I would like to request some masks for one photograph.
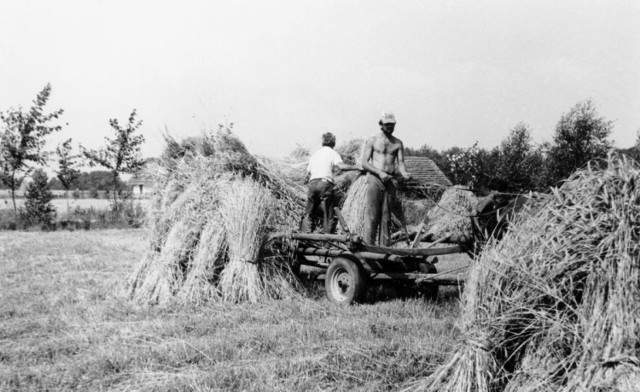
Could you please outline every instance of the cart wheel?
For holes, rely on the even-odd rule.
[[[362,302],[366,293],[366,279],[359,265],[346,258],[336,257],[329,266],[325,278],[325,287],[327,297],[334,303],[340,305],[349,305],[355,302]]]
[[[419,290],[420,295],[425,298],[434,301],[438,300],[439,288],[439,283],[426,283],[420,285]],[[422,273],[436,274],[438,272],[435,266],[429,263],[425,263],[420,265],[420,269]]]

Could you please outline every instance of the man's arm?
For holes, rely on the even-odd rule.
[[[413,177],[407,172],[404,159],[404,150],[403,145],[401,141],[399,141],[400,145],[397,155],[398,170],[402,176],[405,180],[409,180]]]
[[[370,161],[372,159],[374,151],[373,145],[376,137],[374,137],[367,140],[363,153],[362,164],[362,168],[366,171],[370,172],[376,175],[384,182],[389,176],[386,172],[375,167]]]
[[[353,165],[353,166],[342,163],[339,163],[336,165],[340,170],[345,171],[356,171],[363,170],[362,166],[360,165]]]
[[[345,164],[342,159],[340,155],[334,149],[334,156],[332,164],[332,171],[334,167],[335,168],[339,169],[341,171],[351,171],[362,170],[361,166],[359,165],[353,165],[353,166]]]

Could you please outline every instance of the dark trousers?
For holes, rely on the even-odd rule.
[[[320,210],[323,215],[323,226],[324,232],[328,234],[332,232],[333,228],[334,187],[333,183],[319,179],[312,179],[309,183],[306,208],[301,225],[300,231],[304,233],[310,233],[314,230],[315,224],[314,217]]]
[[[367,192],[366,196],[367,210],[364,231],[364,240],[366,244],[373,245],[377,244],[383,246],[389,245],[390,231],[392,220],[392,212],[399,213],[402,219],[402,208],[397,197],[396,187],[392,180],[385,182],[375,175],[367,173]]]

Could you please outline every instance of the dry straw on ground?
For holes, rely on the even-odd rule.
[[[290,296],[296,281],[284,259],[267,253],[258,255],[263,249],[266,230],[290,231],[298,226],[303,203],[300,188],[286,181],[284,175],[269,161],[251,155],[241,141],[227,131],[218,131],[179,143],[167,136],[167,147],[160,161],[151,169],[155,179],[156,188],[148,216],[147,233],[149,247],[145,256],[128,280],[127,293],[129,297],[144,303],[165,303],[176,299],[191,302],[218,300],[239,301],[252,301]],[[250,195],[244,199],[235,199],[239,195]],[[258,263],[261,267],[257,270],[251,263]],[[264,284],[271,279],[276,283]]]
[[[640,170],[637,164],[618,157],[610,157],[603,169],[591,166],[573,175],[536,214],[524,211],[501,241],[490,242],[478,261],[472,267],[463,298],[460,328],[465,337],[449,361],[429,377],[413,386],[414,390],[439,391],[564,391],[638,391],[640,383]]]

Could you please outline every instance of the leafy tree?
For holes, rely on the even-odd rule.
[[[446,154],[449,166],[452,181],[456,184],[460,184],[474,186],[478,179],[481,172],[480,158],[481,152],[478,146],[478,142],[475,142],[474,145],[466,149],[462,149],[457,153],[454,152]]]
[[[440,168],[451,181],[455,183],[454,178],[453,167],[450,163],[449,158],[452,156],[462,154],[464,153],[465,149],[457,146],[454,146],[443,151],[442,154],[444,156],[444,160],[442,166],[439,166]]]
[[[126,126],[122,127],[116,119],[110,119],[109,122],[111,127],[116,134],[114,139],[105,138],[107,145],[103,149],[97,150],[89,150],[81,147],[82,153],[92,167],[98,165],[107,168],[111,172],[113,180],[113,206],[114,210],[119,209],[117,197],[117,184],[121,173],[132,173],[137,171],[143,166],[145,162],[141,155],[140,148],[145,138],[141,135],[134,135],[135,131],[141,126],[142,120],[135,120],[136,112],[135,108],[130,115]]]
[[[78,172],[78,177],[72,184],[72,188],[87,191],[92,189],[101,190],[112,189],[114,185],[112,173],[109,171],[99,170],[88,172]],[[49,182],[50,189],[55,190],[64,190],[65,188],[61,182],[57,177],[52,177]],[[119,178],[115,186],[118,191],[126,190],[126,184]]]
[[[597,158],[605,157],[611,147],[611,143],[607,139],[611,133],[612,122],[600,117],[596,110],[595,106],[591,100],[586,100],[576,104],[570,111],[562,116],[556,127],[552,145],[549,151],[549,167],[548,179],[550,186],[566,178],[573,172],[591,160]]]
[[[56,148],[56,153],[58,157],[58,170],[56,174],[57,177],[66,191],[69,191],[71,187],[75,184],[80,175],[80,171],[76,169],[77,164],[76,160],[78,156],[71,154],[72,147],[71,146],[72,139],[67,139],[64,143]]]
[[[499,149],[496,147],[489,151],[484,149],[480,149],[477,156],[477,170],[475,187],[483,191],[494,190],[500,190],[504,188],[502,181],[498,179],[496,172],[497,173],[499,166]]]
[[[51,228],[54,220],[55,208],[51,203],[52,195],[48,185],[48,178],[45,172],[41,169],[36,169],[32,176],[33,181],[27,186],[25,197],[26,199],[24,208],[23,217],[31,224],[42,224],[44,228]]]
[[[409,147],[405,147],[404,152],[406,156],[416,156],[427,157],[434,161],[435,161],[444,155],[438,151],[434,148],[427,144],[425,144],[420,147],[416,149]]]
[[[112,172],[103,170],[96,170],[89,172],[81,172],[79,177],[76,182],[79,189],[85,191],[93,189],[104,190],[116,187],[119,190],[125,189],[125,185],[119,178],[115,184],[114,182]]]
[[[528,125],[523,123],[518,123],[510,132],[506,139],[503,140],[497,150],[497,164],[495,174],[496,182],[500,184],[498,190],[509,192],[519,192],[537,189],[538,185],[538,174],[543,166],[543,159],[541,151],[535,148],[531,140],[530,129]]]
[[[15,197],[15,190],[19,187],[21,180],[33,170],[30,164],[45,164],[47,155],[43,150],[45,142],[44,138],[51,133],[61,131],[61,126],[51,126],[50,122],[59,117],[63,112],[62,108],[48,114],[44,114],[44,108],[49,98],[52,86],[48,83],[33,101],[34,105],[26,112],[21,107],[11,108],[5,112],[0,112],[0,120],[3,124],[0,136],[0,180],[11,189],[14,212],[17,212]]]

